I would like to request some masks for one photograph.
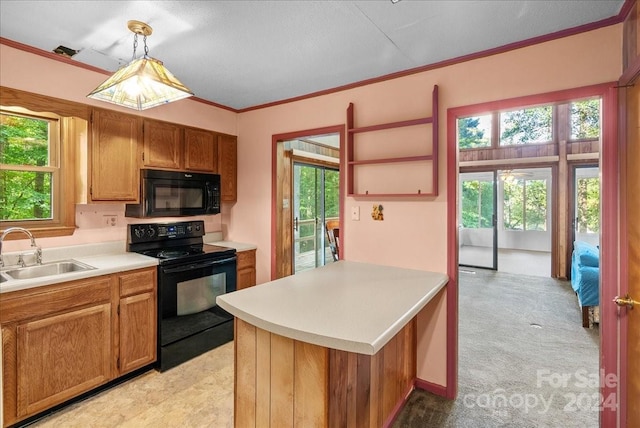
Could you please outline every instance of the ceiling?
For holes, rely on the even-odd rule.
[[[394,4],[390,0],[360,1],[55,1],[1,0],[0,5],[0,36],[18,42],[50,52],[61,45],[78,51],[73,60],[113,72],[133,58],[133,35],[127,28],[127,21],[134,19],[148,23],[154,30],[147,40],[150,56],[158,59],[200,98],[238,110],[297,97],[431,64],[617,16],[625,0],[556,1],[534,0],[506,1],[501,0],[439,1],[402,0]],[[141,39],[137,52],[139,56],[143,51]]]

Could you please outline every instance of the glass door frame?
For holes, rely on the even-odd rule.
[[[498,241],[497,218],[497,199],[498,195],[497,178],[497,169],[489,169],[475,170],[460,170],[459,175],[460,189],[462,185],[462,177],[464,174],[481,173],[491,173],[493,177],[492,180],[492,200],[492,207],[493,211],[492,216],[492,265],[488,266],[460,263],[460,254],[458,254],[459,267],[467,267],[487,269],[497,271],[498,269]],[[461,221],[462,213],[462,194],[460,194],[458,199],[459,215],[458,221]],[[459,231],[462,224],[459,223]],[[460,241],[458,252],[460,253]],[[458,239],[460,240],[460,235]]]
[[[330,165],[320,162],[314,162],[309,159],[296,159],[294,156],[292,168],[292,204],[293,208],[292,213],[292,230],[291,234],[292,240],[292,274],[296,274],[296,260],[299,254],[296,248],[296,233],[299,233],[299,225],[300,221],[296,215],[296,208],[299,208],[297,200],[300,196],[296,190],[296,168],[304,167],[313,168],[317,171],[316,178],[315,208],[314,237],[315,268],[326,265],[329,259],[333,261],[332,257],[327,257],[327,237],[325,233],[325,225],[327,220],[326,213],[326,172],[331,171],[340,174],[340,170],[338,166]],[[341,211],[340,208],[341,202],[339,188],[338,190],[338,219]]]
[[[568,188],[569,196],[568,200],[569,206],[569,213],[570,217],[568,220],[570,224],[567,228],[567,243],[568,243],[565,256],[567,265],[567,278],[570,279],[571,273],[571,264],[573,249],[573,244],[576,238],[576,219],[577,213],[576,200],[577,170],[581,168],[597,168],[600,174],[601,168],[597,160],[590,160],[592,161],[573,162],[569,164],[569,173]],[[602,209],[600,215],[600,230],[602,227]],[[602,199],[602,183],[600,183],[600,196]]]

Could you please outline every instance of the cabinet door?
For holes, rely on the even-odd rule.
[[[247,251],[243,251],[237,252],[237,288],[238,290],[256,285],[255,250],[249,250]]]
[[[156,361],[156,327],[157,323],[156,310],[156,292],[148,292],[120,299],[120,346],[119,369],[121,375]]]
[[[237,289],[240,290],[246,288],[251,287],[256,285],[256,272],[255,268],[247,268],[243,269],[239,269],[237,272]]]
[[[183,149],[182,138],[183,132],[181,127],[177,125],[169,123],[150,120],[144,120],[144,140],[143,163],[145,167],[153,167],[173,169],[180,169],[182,166],[182,153]]]
[[[235,202],[237,199],[237,136],[221,135],[218,138],[218,170],[221,177],[221,200],[227,202]]]
[[[212,132],[201,130],[185,128],[184,134],[185,146],[185,155],[184,165],[185,169],[190,170],[214,173],[217,173],[217,145],[216,134]]]
[[[120,337],[118,370],[121,375],[156,361],[157,329],[157,284],[156,268],[147,268],[122,274],[118,276],[120,301],[119,314],[119,329]]]
[[[91,174],[90,193],[92,201],[128,201],[137,202],[139,198],[139,140],[142,134],[142,120],[138,117],[105,110],[94,109],[92,118],[91,163]]]
[[[111,363],[111,303],[106,303],[18,325],[17,330],[17,412],[19,417],[35,413],[67,400],[110,380]]]

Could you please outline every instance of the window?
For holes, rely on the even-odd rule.
[[[493,227],[493,181],[470,180],[462,182],[462,225],[466,228],[489,228]]]
[[[503,180],[503,218],[505,230],[510,230],[547,231],[547,180],[541,179],[523,179],[508,177]]]
[[[600,181],[598,177],[589,177],[587,178],[577,178],[576,189],[576,231],[579,233],[599,233],[600,229]]]
[[[586,139],[597,139],[600,135],[600,99],[589,99],[580,101],[572,102],[570,106],[570,115],[571,139],[573,140]]]
[[[476,116],[458,119],[458,144],[460,149],[464,149],[488,147],[491,147],[491,125],[492,115],[484,115],[482,116]]]
[[[18,224],[27,228],[44,226],[58,223],[60,219],[61,193],[59,137],[60,133],[59,118],[53,115],[32,115],[3,110],[0,113],[0,185],[2,189],[0,193],[0,219],[3,229]]]
[[[500,113],[500,146],[544,143],[552,141],[552,106],[544,106],[540,107],[528,108]]]

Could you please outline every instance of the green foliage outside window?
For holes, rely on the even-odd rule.
[[[482,127],[480,121],[481,117],[470,117],[458,119],[458,144],[460,149],[467,149],[485,147],[491,147],[491,142],[490,138],[491,134],[490,125],[488,129]],[[490,121],[490,116],[488,116],[488,117]]]
[[[324,170],[324,198],[325,218],[335,218],[339,217],[339,171],[306,165],[295,165],[296,173],[299,173],[298,183],[299,221],[311,220],[322,217],[318,210],[321,206],[322,189],[320,189],[321,181],[321,175]],[[299,225],[300,253],[314,250],[315,243],[313,239],[304,239],[302,238],[315,236],[315,232],[316,226],[315,222]]]
[[[489,228],[493,227],[493,183],[489,181],[470,180],[462,182],[462,225],[466,228]]]
[[[552,139],[552,106],[544,106],[500,113],[500,131],[501,129],[500,142],[500,146],[550,142]]]
[[[578,232],[583,233],[598,233],[600,230],[600,195],[599,178],[581,178],[577,180],[577,205],[576,209],[577,221],[576,227]]]
[[[503,214],[504,229],[513,230],[546,231],[547,219],[547,184],[546,180],[510,179],[503,181],[504,190],[503,205],[504,209]]]
[[[583,139],[598,138],[600,135],[600,99],[591,99],[571,103],[571,139]]]
[[[52,172],[38,171],[37,167],[47,166],[49,162],[49,122],[45,120],[2,114],[0,118],[0,220],[21,220],[48,219],[52,217]],[[36,167],[31,170],[19,169],[14,166]]]

